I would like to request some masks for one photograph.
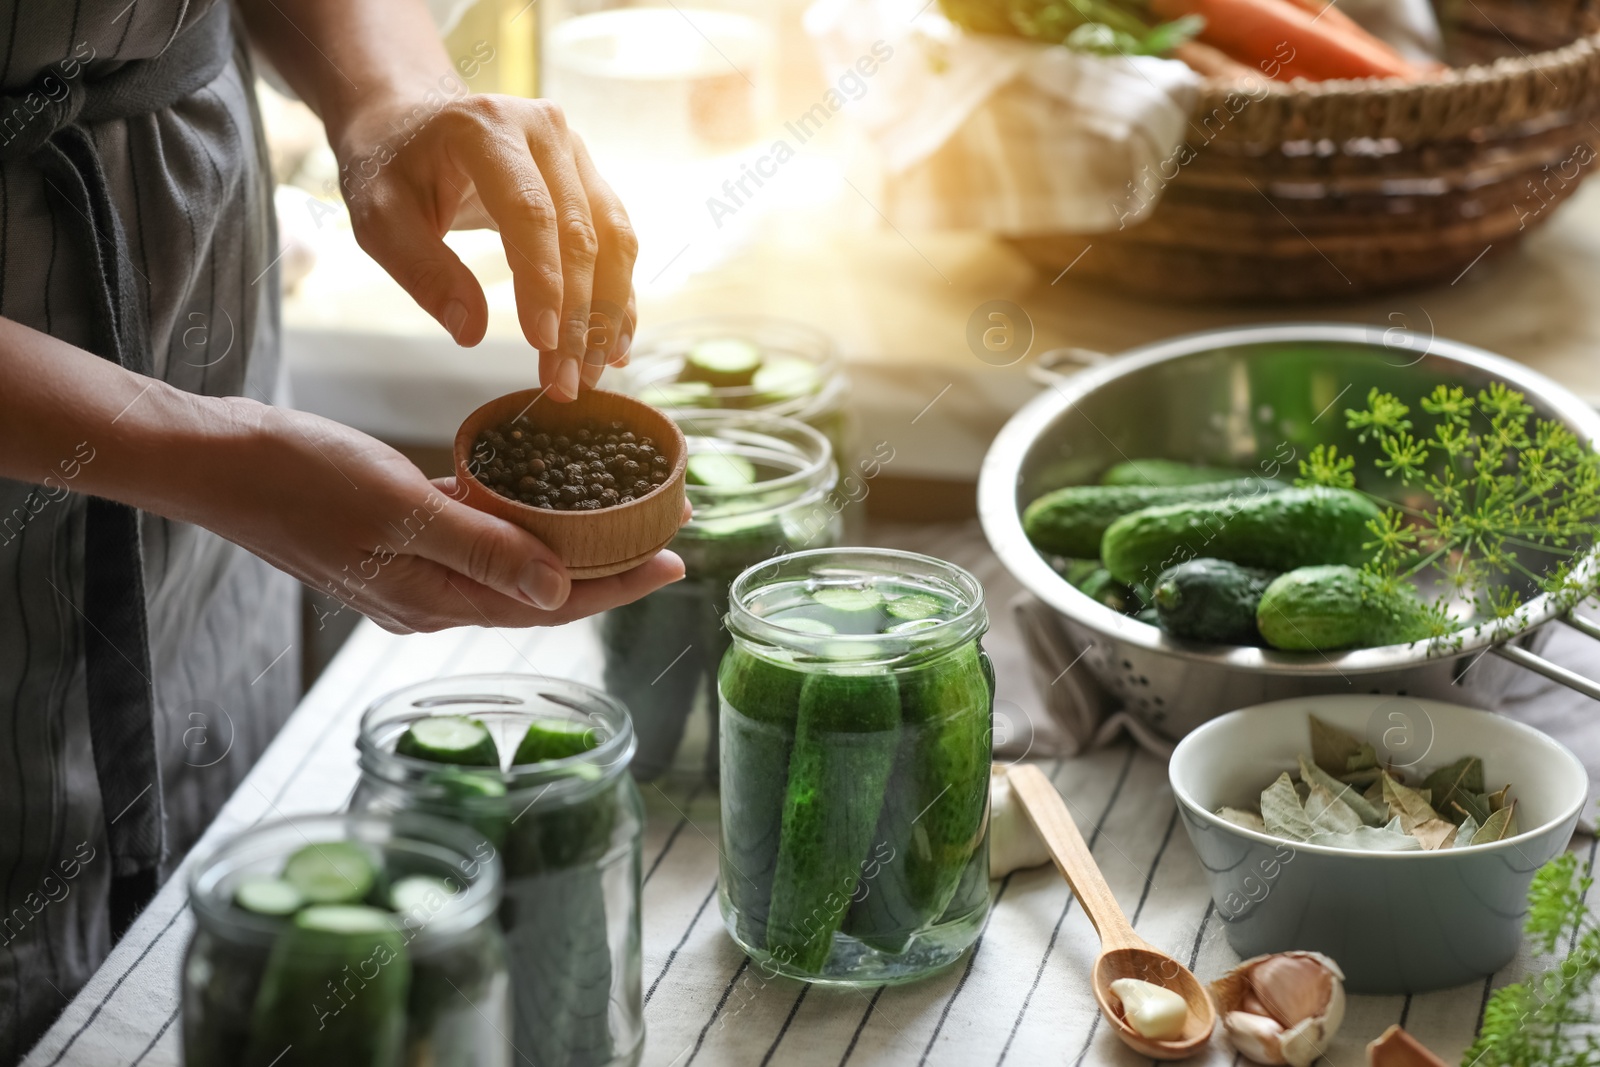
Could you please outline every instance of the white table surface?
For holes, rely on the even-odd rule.
[[[648,819],[643,846],[643,970],[647,995],[646,1065],[868,1064],[1119,1064],[1140,1062],[1101,1026],[1085,977],[1096,951],[1095,934],[1053,868],[1019,872],[993,885],[995,907],[978,947],[951,968],[915,985],[838,991],[761,978],[723,932],[715,901],[718,819],[716,793],[686,775],[643,786]],[[398,638],[364,622],[227,805],[195,851],[201,853],[259,820],[340,809],[356,784],[354,745],[360,712],[384,691],[443,674],[510,670],[552,673],[592,682],[598,677],[598,650],[589,624],[529,631],[470,629]],[[1126,745],[1044,765],[1061,789],[1120,902],[1144,938],[1187,961],[1204,981],[1214,978],[1236,962],[1213,912],[1200,867],[1180,826],[1162,761]],[[182,882],[192,855],[24,1063],[28,1065],[167,1065],[180,1063],[179,977],[182,955],[194,928]],[[1461,988],[1411,997],[1352,997],[1343,1029],[1326,1062],[1343,1066],[1365,1063],[1364,1044],[1398,1021],[1451,1062],[1469,1045],[1489,988],[1521,976],[1528,961],[1520,959],[1499,976]],[[1220,1033],[1208,1053],[1190,1062],[1213,1067],[1236,1062]],[[1595,845],[1585,838],[1574,845],[1592,868]]]

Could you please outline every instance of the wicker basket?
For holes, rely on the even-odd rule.
[[[1454,70],[1441,79],[1415,84],[1383,82],[1302,82],[1243,93],[1220,83],[1208,86],[1193,122],[1192,157],[1175,159],[1164,174],[1146,175],[1128,197],[1161,195],[1145,220],[1113,233],[1016,238],[1014,243],[1034,264],[1053,275],[1076,261],[1072,274],[1151,295],[1184,299],[1326,298],[1369,293],[1455,279],[1479,260],[1504,254],[1551,213],[1600,162],[1600,0],[1436,0]]]

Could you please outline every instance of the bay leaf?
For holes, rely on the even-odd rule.
[[[1296,841],[1306,841],[1316,830],[1307,817],[1289,774],[1285,771],[1261,795],[1261,813],[1267,832]]]
[[[1456,848],[1469,847],[1472,843],[1472,839],[1479,828],[1479,824],[1471,814],[1465,816],[1462,822],[1457,829],[1456,835],[1451,847]]]
[[[1412,826],[1411,833],[1420,843],[1424,850],[1438,850],[1446,847],[1446,843],[1456,832],[1455,824],[1443,819],[1435,819]]]
[[[1304,808],[1307,817],[1318,832],[1332,832],[1337,833],[1351,831],[1364,824],[1362,818],[1349,806],[1320,784],[1313,784]]]
[[[1384,773],[1382,768],[1374,766],[1360,770],[1347,772],[1336,776],[1338,781],[1363,789],[1368,786],[1380,781]]]
[[[1483,764],[1480,758],[1469,755],[1428,775],[1422,784],[1432,792],[1430,803],[1439,812],[1451,818],[1455,811],[1453,804],[1457,795],[1462,793],[1479,794],[1484,791]]]
[[[1379,777],[1375,779],[1370,787],[1364,791],[1363,798],[1375,807],[1383,811],[1386,817],[1387,806],[1383,796],[1383,773],[1380,769]]]
[[[1510,786],[1508,783],[1495,793],[1489,794],[1485,798],[1490,808],[1491,812],[1500,810],[1506,803]]]
[[[1482,794],[1472,793],[1463,793],[1456,796],[1452,803],[1453,807],[1462,814],[1472,817],[1480,827],[1485,823],[1493,813],[1487,797]]]
[[[1237,826],[1263,833],[1267,832],[1263,818],[1257,812],[1224,806],[1217,809],[1215,814],[1221,818]]]
[[[1332,776],[1376,765],[1376,760],[1371,747],[1360,739],[1330,724],[1314,715],[1309,715],[1313,761]],[[1364,762],[1369,754],[1372,762]],[[1356,760],[1356,765],[1352,765],[1352,759]]]
[[[1473,845],[1492,843],[1505,839],[1515,832],[1513,828],[1515,802],[1491,814],[1487,821],[1474,833],[1472,840]]]
[[[1386,776],[1383,781],[1384,797],[1391,816],[1400,818],[1404,832],[1409,833],[1412,827],[1439,818],[1426,797],[1419,791],[1398,782],[1394,778]]]
[[[1340,782],[1314,763],[1309,761],[1302,755],[1299,759],[1300,772],[1303,780],[1323,788],[1354,811],[1362,823],[1377,827],[1387,820],[1387,812],[1361,795],[1353,786]]]
[[[1343,833],[1320,833],[1312,836],[1308,843],[1363,851],[1411,851],[1420,850],[1422,846],[1415,837],[1393,828],[1392,825],[1380,828],[1362,825],[1351,831]]]

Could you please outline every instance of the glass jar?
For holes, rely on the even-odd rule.
[[[848,384],[835,343],[829,336],[802,323],[760,315],[724,315],[678,321],[650,331],[622,373],[622,389],[661,409],[731,409],[762,412],[801,420],[829,437],[839,470],[849,470],[854,462],[853,429],[846,403]],[[727,362],[707,365],[692,358],[697,349],[747,345],[756,363],[730,368]]]
[[[506,885],[499,915],[508,955],[512,1011],[511,1042],[521,1062],[582,1067],[638,1063],[643,1041],[640,922],[642,803],[627,767],[636,743],[628,713],[616,700],[578,683],[532,675],[490,674],[447,677],[404,688],[378,700],[363,716],[357,746],[362,777],[351,803],[353,810],[416,811],[452,818],[481,832],[500,852]],[[483,722],[501,755],[495,767],[455,766],[395,753],[396,744],[415,721],[434,715],[465,717]],[[532,723],[553,724],[592,739],[594,747],[560,759],[517,765],[513,756]]]
[[[704,708],[710,739],[706,754],[709,772],[716,774],[716,669],[730,641],[722,621],[728,610],[727,587],[741,571],[761,560],[807,547],[831,547],[840,541],[843,501],[833,492],[838,478],[828,439],[812,428],[793,419],[735,411],[682,411],[673,413],[686,437],[691,475],[685,488],[694,514],[669,546],[685,561],[686,578],[627,605],[607,611],[599,621],[605,689],[628,706],[640,744],[631,767],[637,780],[653,779],[671,764],[691,719]],[[695,470],[704,461],[714,465],[700,481],[720,481],[724,484],[696,484]]]
[[[261,824],[234,837],[191,869],[189,895],[197,926],[183,964],[182,998],[184,1062],[190,1067],[403,1063],[427,1062],[458,1067],[501,1067],[510,1064],[506,951],[494,917],[503,890],[500,861],[489,841],[463,827],[425,816],[325,815]],[[273,916],[237,904],[241,884],[280,879],[291,855],[338,842],[352,845],[371,865],[360,878],[373,877],[365,901],[375,907],[301,907],[293,899]],[[411,875],[435,882],[425,894],[407,894],[400,888]]]
[[[734,641],[720,668],[722,860],[719,899],[725,925],[736,942],[764,968],[799,979],[848,984],[873,984],[914,979],[955,961],[979,934],[988,909],[988,806],[993,670],[979,643],[988,623],[980,583],[959,567],[926,556],[890,550],[847,548],[794,553],[750,568],[732,583],[728,627]]]

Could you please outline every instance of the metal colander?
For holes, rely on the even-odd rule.
[[[1345,427],[1344,408],[1359,407],[1374,386],[1412,404],[1442,382],[1475,391],[1497,380],[1522,392],[1539,417],[1562,421],[1584,440],[1600,443],[1600,414],[1562,387],[1510,360],[1477,349],[1400,330],[1341,324],[1296,324],[1209,331],[1145,346],[1113,358],[1075,358],[1085,369],[1072,375],[1041,374],[1048,387],[1014,416],[994,440],[979,475],[979,513],[986,536],[1001,561],[1018,580],[1058,613],[1063,634],[1079,651],[1087,676],[1065,680],[1093,700],[1101,688],[1158,731],[1173,738],[1226,711],[1276,699],[1318,693],[1388,693],[1494,707],[1520,668],[1531,669],[1599,700],[1600,685],[1538,656],[1553,620],[1600,638],[1600,628],[1525,584],[1513,583],[1529,602],[1518,625],[1415,643],[1324,654],[1187,643],[1100,604],[1065,581],[1027,541],[1019,514],[1028,501],[1060,485],[1093,482],[1106,467],[1129,458],[1163,457],[1247,468],[1290,480],[1314,443],[1329,443],[1357,457],[1358,487],[1387,497],[1395,491],[1372,466],[1373,449]],[[1593,575],[1593,556],[1582,565]]]

